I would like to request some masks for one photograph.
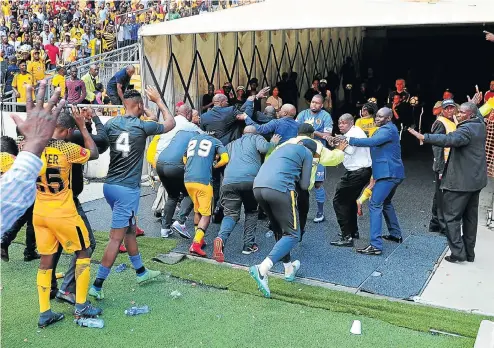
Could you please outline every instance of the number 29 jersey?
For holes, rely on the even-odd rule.
[[[110,163],[107,178],[104,183],[123,186],[134,189],[140,187],[144,155],[147,137],[151,135],[155,135],[164,133],[164,125],[153,121],[144,121],[132,116],[118,116],[111,119],[106,123],[104,128],[110,144]]]
[[[41,155],[41,159],[43,164],[36,183],[37,191],[33,214],[46,217],[70,217],[78,214],[73,199],[73,193],[71,187],[72,163],[83,164],[89,160],[90,155],[90,151],[78,145],[62,140],[51,140],[46,147]]]
[[[212,180],[212,168],[216,155],[220,155],[223,153],[227,152],[226,149],[218,139],[206,134],[200,134],[195,136],[189,141],[187,149],[184,155],[187,159],[185,169],[184,182],[195,183],[200,183],[206,185],[210,184]]]

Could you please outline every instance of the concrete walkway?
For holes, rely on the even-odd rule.
[[[416,302],[484,314],[490,315],[494,315],[494,278],[493,274],[494,256],[492,249],[494,246],[494,230],[485,227],[486,219],[486,211],[490,206],[492,209],[494,190],[494,180],[491,179],[488,186],[481,193],[479,212],[479,226],[476,247],[475,251],[476,255],[475,262],[471,263],[466,262],[459,264],[453,264],[443,260],[430,280],[428,284],[420,297],[416,298]]]

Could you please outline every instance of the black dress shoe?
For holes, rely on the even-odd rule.
[[[386,235],[382,236],[383,239],[394,242],[399,243],[401,244],[403,241],[402,237],[395,237],[391,235]]]
[[[465,261],[470,262],[474,262],[474,259],[476,258],[472,257],[473,258],[467,257],[467,260]]]
[[[356,233],[352,233],[352,239],[359,239],[359,232],[354,232]],[[337,234],[339,235],[337,236],[342,237],[342,233],[341,232]]]
[[[449,262],[453,263],[460,262],[464,262],[465,260],[466,259],[461,259],[456,257],[452,255],[449,255],[444,258],[444,259]]]
[[[339,240],[330,242],[330,244],[334,246],[345,247],[353,247],[354,243],[353,239],[350,237],[344,237],[346,238],[342,238]]]
[[[7,262],[9,262],[9,258],[8,249],[6,248],[1,248],[1,260]]]
[[[380,255],[382,254],[382,250],[376,248],[371,245],[370,245],[365,248],[361,249],[359,249],[355,250],[359,253],[367,255]]]

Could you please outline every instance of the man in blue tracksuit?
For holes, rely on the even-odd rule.
[[[251,118],[244,114],[238,115],[237,118],[239,120],[245,120],[246,125],[248,126],[252,125],[255,126],[257,133],[262,135],[269,134],[278,134],[281,138],[280,144],[281,144],[288,140],[297,136],[298,134],[298,128],[299,124],[294,118],[296,115],[296,109],[293,105],[289,104],[284,104],[280,111],[280,118],[272,120],[265,124],[260,125],[254,122]]]
[[[380,109],[377,113],[375,119],[375,125],[380,128],[369,138],[348,138],[348,142],[350,146],[362,147],[370,147],[370,151],[372,162],[372,172],[374,180],[376,180],[369,206],[370,212],[370,245],[362,249],[357,249],[357,252],[369,255],[380,255],[383,249],[382,238],[398,243],[402,243],[402,232],[393,206],[391,202],[397,188],[405,177],[404,168],[401,156],[400,138],[397,127],[391,122],[393,114],[390,108],[385,107]],[[388,228],[389,235],[382,236],[382,216],[383,214]]]

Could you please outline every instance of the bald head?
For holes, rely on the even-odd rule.
[[[126,71],[128,75],[128,76],[132,77],[134,75],[135,71],[135,67],[132,65],[130,65],[126,67]]]
[[[243,133],[246,134],[256,134],[257,131],[256,130],[255,126],[251,126],[253,125],[249,126],[246,126],[244,129]]]
[[[177,115],[180,115],[184,117],[189,121],[191,121],[192,117],[192,111],[191,107],[186,104],[182,104],[177,110]]]
[[[281,109],[279,115],[280,113],[280,117],[292,117],[292,118],[296,116],[296,107],[291,104],[284,104]]]
[[[391,109],[387,107],[382,107],[384,108],[379,109],[375,117],[375,122],[376,126],[380,127],[386,124],[391,121],[393,113]]]
[[[223,107],[228,105],[228,98],[223,94],[216,94],[212,99],[214,106],[223,106]]]
[[[272,118],[275,118],[276,114],[276,109],[272,106],[267,106],[264,111],[264,114]]]

